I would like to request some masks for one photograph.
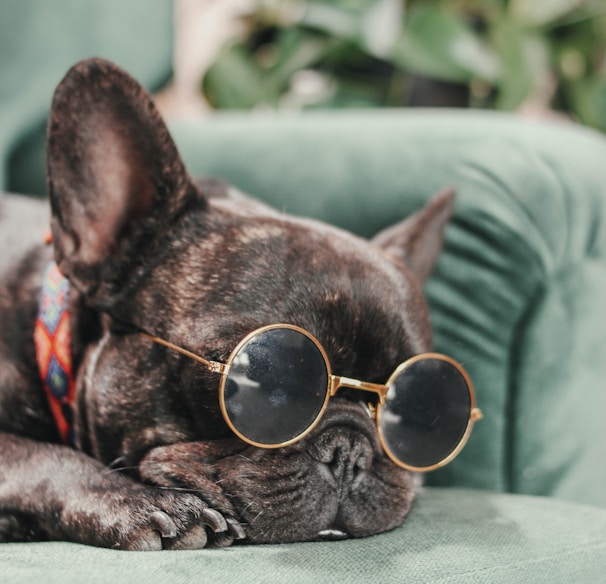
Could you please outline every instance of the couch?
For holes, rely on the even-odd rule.
[[[442,582],[602,582],[606,576],[606,298],[606,140],[597,133],[569,123],[537,123],[498,113],[417,111],[334,112],[285,116],[228,115],[172,127],[175,137],[191,173],[218,176],[288,212],[320,218],[368,236],[408,214],[443,185],[453,185],[458,192],[456,214],[446,233],[445,249],[426,290],[432,313],[436,348],[463,362],[475,384],[478,402],[484,413],[461,455],[449,466],[429,474],[407,521],[396,531],[365,539],[339,542],[237,547],[195,552],[133,553],[111,551],[64,543],[0,544],[2,582],[199,582]]]
[[[374,537],[336,542],[251,546],[183,552],[139,553],[113,551],[60,542],[0,545],[0,579],[1,583],[202,582],[403,582],[606,583],[606,139],[602,135],[571,123],[530,121],[510,115],[467,111],[386,110],[275,115],[229,114],[171,126],[177,143],[191,173],[218,176],[288,212],[319,218],[368,237],[410,213],[445,184],[457,188],[457,211],[447,230],[444,252],[425,290],[431,307],[436,348],[462,362],[473,380],[483,416],[464,450],[451,465],[429,474],[403,527]],[[166,37],[151,62],[147,48],[121,47],[84,29],[77,33],[78,47],[56,52],[52,60],[39,49],[28,53],[31,67],[14,68],[0,95],[0,156],[4,189],[32,193],[43,190],[42,128],[53,85],[70,63],[93,52],[115,59],[153,89],[170,74],[170,39]],[[28,27],[54,17],[59,4],[73,15],[81,3],[64,0],[41,14],[45,3],[11,0],[7,3]],[[168,23],[149,15],[143,36],[154,34]],[[134,9],[131,22],[119,26],[141,26]],[[107,10],[120,10],[113,0],[105,4]]]

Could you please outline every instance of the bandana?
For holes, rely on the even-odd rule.
[[[56,423],[61,439],[66,444],[74,446],[72,405],[75,399],[75,386],[72,367],[70,317],[68,306],[70,283],[59,270],[55,262],[52,262],[44,272],[39,304],[39,309],[34,332],[34,338],[38,367],[50,408]]]

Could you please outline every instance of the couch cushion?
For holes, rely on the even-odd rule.
[[[526,496],[500,495],[470,490],[429,488],[420,494],[404,526],[392,532],[369,538],[336,542],[249,546],[191,552],[121,552],[64,543],[0,544],[0,570],[3,582],[14,584],[41,582],[48,584],[135,582],[179,584],[189,582],[227,582],[231,584],[263,582],[313,583],[324,582],[413,582],[417,584],[436,582],[444,584],[489,582],[508,583],[533,582],[592,584],[601,581],[606,571],[606,511],[553,499]]]
[[[485,419],[476,426],[469,443],[455,462],[427,477],[432,484],[468,486],[559,497],[606,506],[606,460],[602,454],[606,436],[603,414],[606,409],[606,303],[603,298],[606,287],[606,141],[601,135],[573,124],[529,122],[512,116],[492,113],[382,110],[370,112],[338,112],[272,116],[229,115],[174,126],[177,142],[192,173],[219,175],[285,211],[313,216],[369,236],[419,207],[428,196],[447,184],[458,188],[457,214],[447,232],[445,252],[426,288],[433,316],[436,348],[460,360],[470,372]]]

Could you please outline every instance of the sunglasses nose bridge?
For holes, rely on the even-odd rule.
[[[376,384],[342,376],[331,375],[330,382],[330,396],[333,397],[341,387],[370,392],[377,394],[379,399],[379,404],[382,405],[385,401],[388,391],[388,386],[383,384]]]

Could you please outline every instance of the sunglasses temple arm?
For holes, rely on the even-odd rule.
[[[141,335],[156,343],[166,347],[194,360],[195,361],[205,366],[209,371],[223,375],[228,375],[230,371],[230,366],[221,362],[211,361],[205,359],[185,349],[160,338],[144,332],[140,332]]]
[[[331,376],[330,389],[330,393],[331,397],[334,396],[341,387],[361,390],[371,392],[377,394],[379,398],[379,404],[383,404],[386,398],[388,390],[388,386],[383,384],[376,384],[342,376],[335,376]]]

